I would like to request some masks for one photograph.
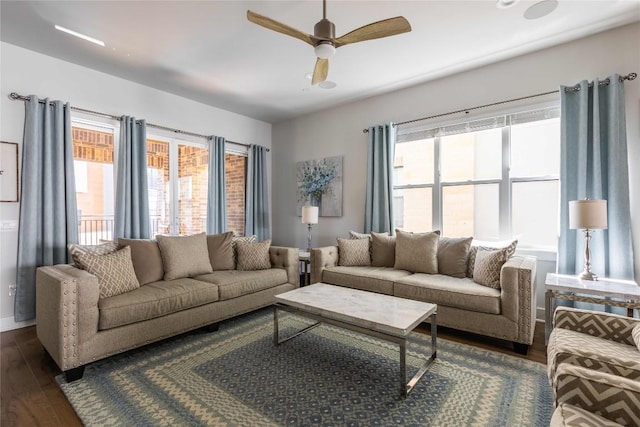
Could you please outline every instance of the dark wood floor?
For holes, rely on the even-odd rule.
[[[44,356],[43,348],[37,338],[35,326],[26,328],[0,333],[1,373],[1,391],[0,426],[81,426],[82,424],[55,381],[54,377],[60,373],[54,362]],[[546,363],[546,348],[544,342],[544,325],[537,322],[534,341],[527,356],[522,356],[513,352],[510,343],[438,327],[439,337],[513,355],[541,363]]]

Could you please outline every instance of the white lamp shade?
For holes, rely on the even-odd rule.
[[[316,206],[306,206],[306,205],[302,207],[302,218],[301,222],[305,224],[317,224],[318,222],[319,208]]]
[[[607,229],[607,200],[576,200],[569,202],[569,229]]]

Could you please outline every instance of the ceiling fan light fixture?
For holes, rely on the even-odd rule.
[[[335,48],[331,43],[327,42],[322,42],[316,46],[314,50],[315,52],[316,57],[326,59],[332,58],[334,54],[336,49]]]
[[[521,0],[496,0],[496,7],[500,9],[504,9],[509,8],[513,6],[519,2]]]

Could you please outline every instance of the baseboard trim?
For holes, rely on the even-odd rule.
[[[0,318],[0,332],[3,332],[13,330],[30,326],[35,325],[35,319],[30,320],[28,321],[16,322],[13,316],[8,317]]]

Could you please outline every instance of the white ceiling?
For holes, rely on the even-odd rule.
[[[3,41],[224,109],[273,123],[335,105],[405,87],[550,46],[640,20],[640,0],[560,0],[558,8],[551,14],[538,20],[524,20],[524,11],[536,1],[523,0],[509,9],[497,9],[494,0],[457,1],[354,1],[328,0],[327,16],[336,26],[338,36],[368,23],[399,15],[405,16],[412,25],[412,32],[391,37],[340,47],[331,61],[328,79],[337,83],[337,87],[330,90],[312,86],[304,74],[312,71],[315,61],[312,47],[298,40],[265,29],[246,21],[247,8],[309,33],[322,15],[321,0],[287,1],[2,1],[0,37]],[[54,23],[105,41],[107,47],[101,47],[54,30]]]

